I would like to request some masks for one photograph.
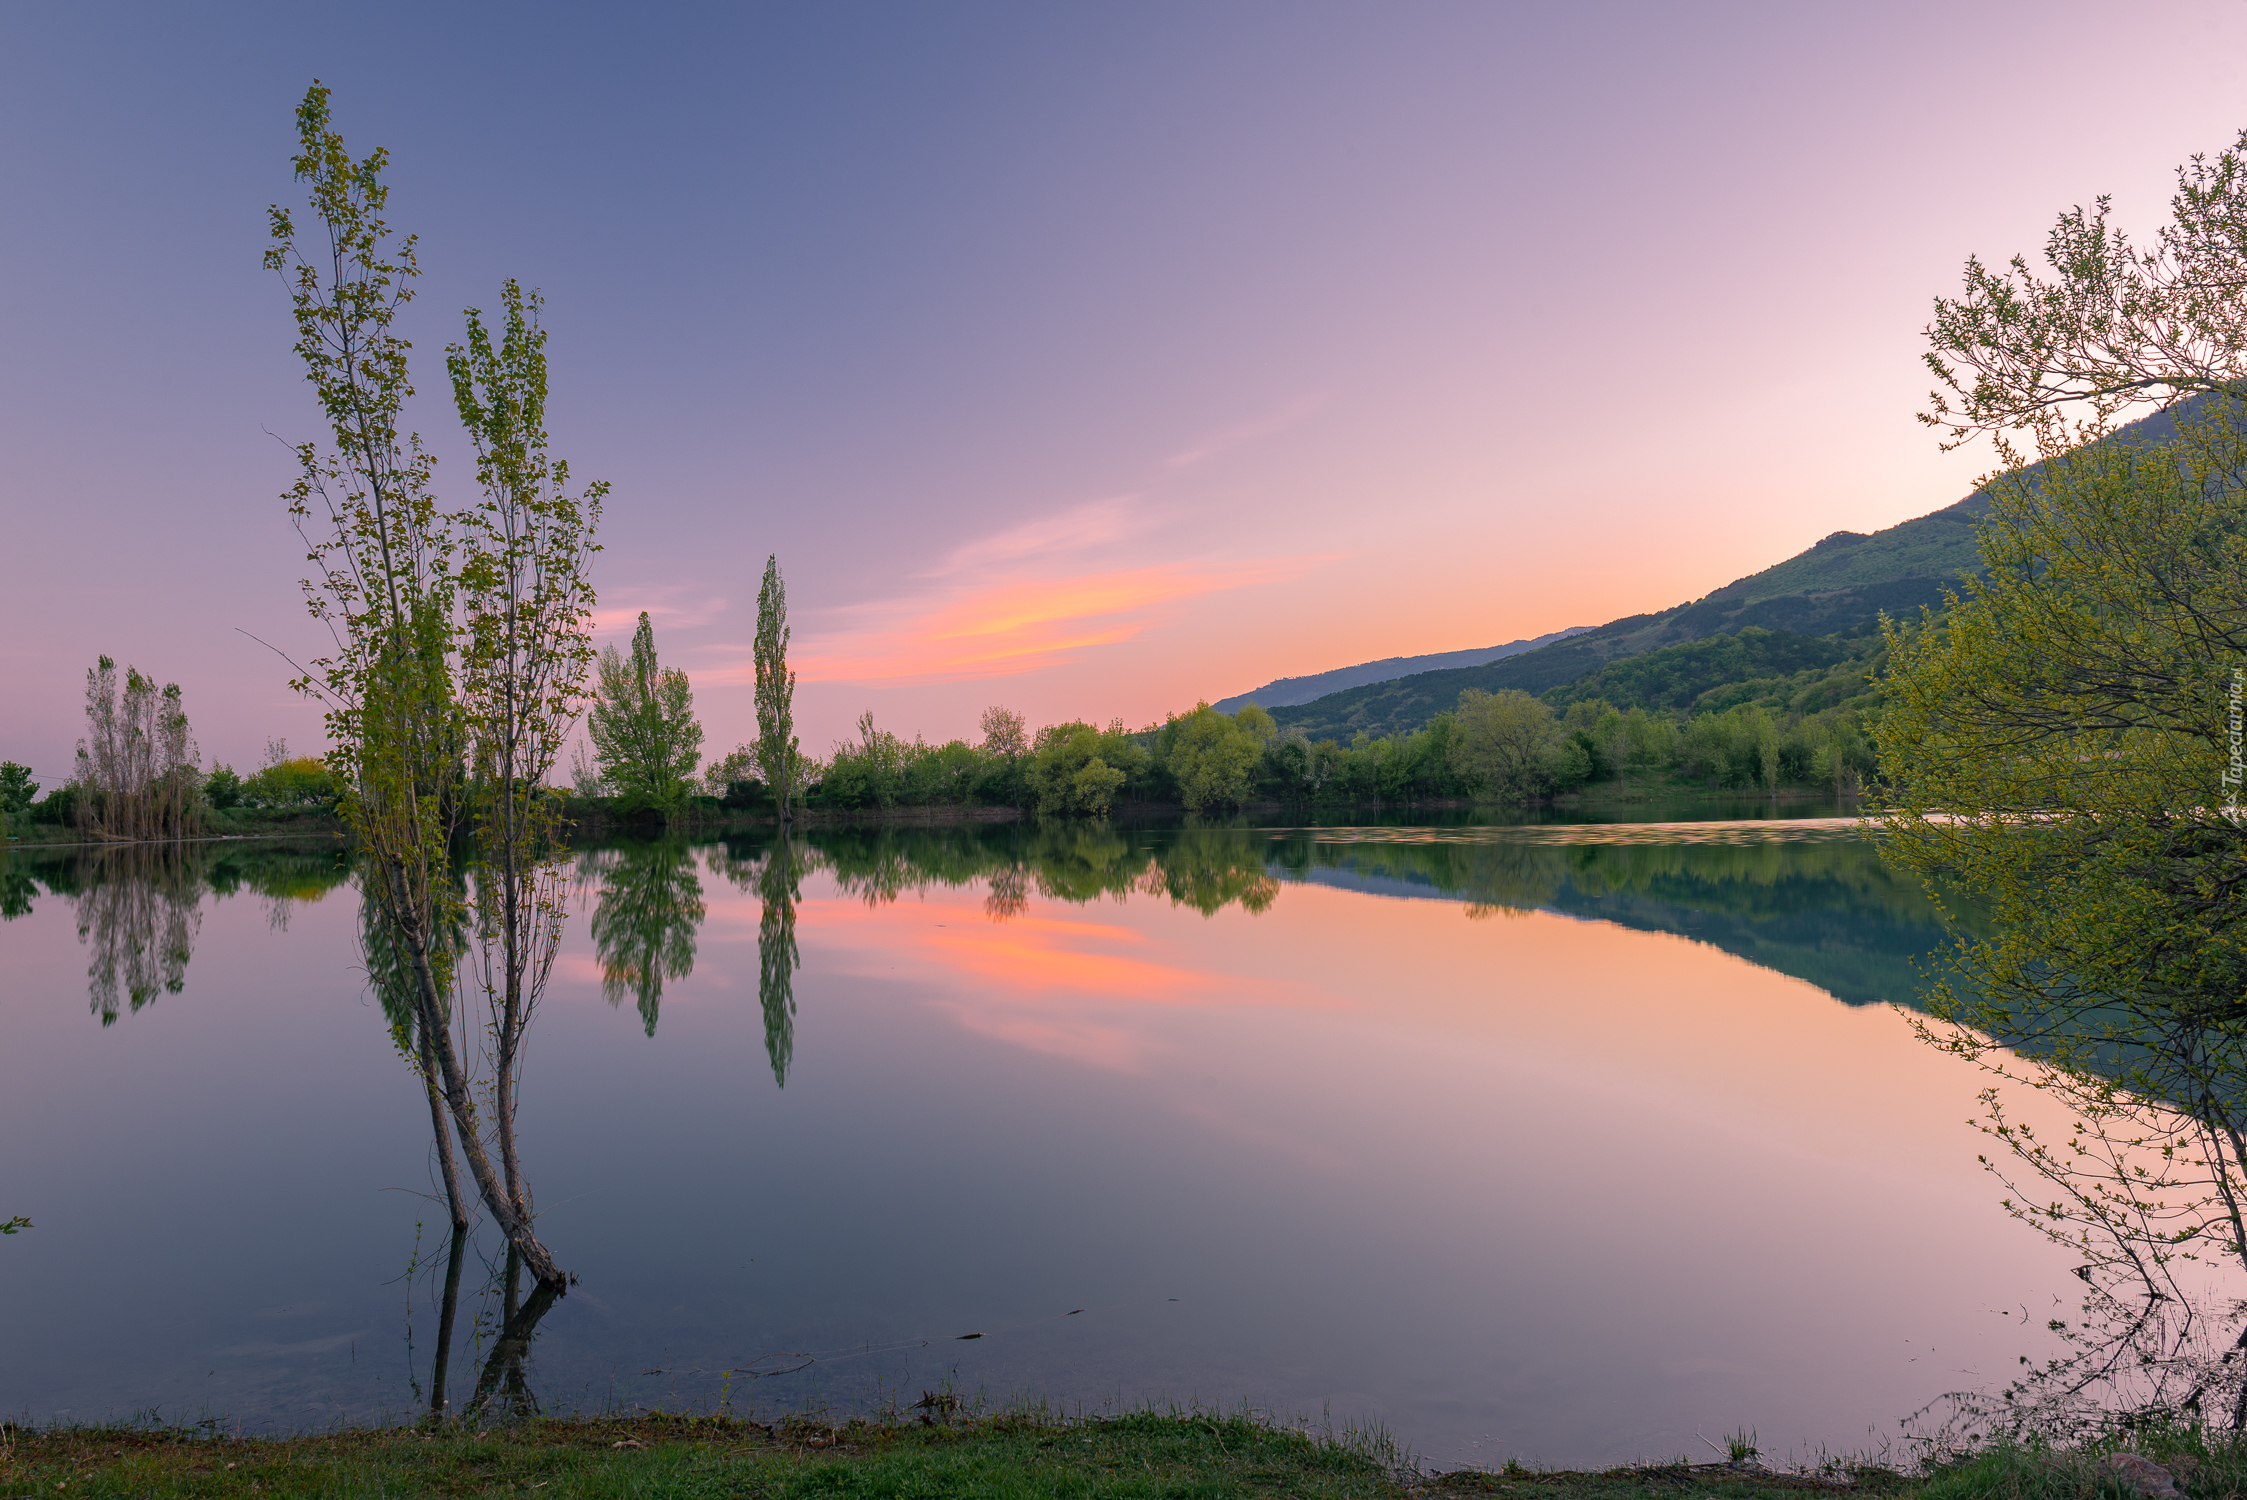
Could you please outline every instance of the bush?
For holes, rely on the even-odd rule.
[[[339,789],[324,760],[317,757],[296,757],[273,760],[241,783],[241,804],[250,808],[273,809],[332,806],[338,797]]]
[[[76,783],[65,783],[31,806],[25,816],[25,821],[34,825],[61,826],[76,822],[79,798]]]

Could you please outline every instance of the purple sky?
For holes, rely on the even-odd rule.
[[[510,274],[548,294],[556,451],[615,486],[597,578],[605,621],[651,611],[663,657],[692,674],[713,755],[754,731],[745,667],[762,559],[777,550],[791,585],[805,744],[822,752],[865,707],[910,736],[967,733],[983,705],[1139,723],[1270,679],[1388,655],[1484,645],[1688,600],[1840,529],[1874,530],[1958,499],[1981,467],[1918,428],[1920,328],[1966,257],[2035,249],[2058,208],[2112,190],[2130,224],[2155,222],[2179,160],[2229,144],[2247,117],[2247,5],[1324,5],[1290,4],[305,7],[13,6],[0,11],[0,521],[0,756],[66,774],[88,665],[102,651],[181,685],[206,756],[252,765],[269,735],[317,749],[320,719],[247,632],[301,652],[316,644],[294,586],[302,563],[278,496],[317,415],[292,359],[285,293],[259,266],[267,204],[288,199],[293,104],[318,75],[354,150],[392,149],[393,221],[423,236],[418,425],[442,455],[441,489],[465,500],[472,478],[442,384],[441,347]]]

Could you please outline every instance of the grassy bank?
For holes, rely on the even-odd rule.
[[[769,1425],[734,1418],[646,1415],[624,1420],[539,1420],[490,1430],[356,1429],[277,1440],[230,1439],[188,1430],[108,1427],[7,1432],[0,1436],[0,1494],[25,1497],[438,1496],[505,1493],[556,1500],[675,1496],[1094,1497],[1300,1497],[1304,1500],[1509,1494],[1524,1500],[1668,1500],[1693,1494],[1744,1500],[1817,1491],[1910,1495],[1925,1487],[1877,1469],[1836,1481],[1699,1465],[1637,1467],[1597,1473],[1508,1470],[1423,1476],[1380,1437],[1308,1435],[1250,1417],[1189,1412],[1068,1420],[1037,1411],[938,1424],[853,1421],[839,1427],[800,1418]]]

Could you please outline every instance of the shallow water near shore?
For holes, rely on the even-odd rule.
[[[1590,1463],[1695,1455],[1746,1425],[1772,1456],[1873,1447],[1943,1391],[2001,1383],[2070,1279],[2061,1258],[2001,1213],[1966,1119],[1981,1076],[1911,1034],[1912,960],[1940,941],[1931,908],[1834,809],[1781,804],[1755,817],[1427,822],[1421,825],[820,829],[794,841],[623,844],[579,855],[569,932],[529,1044],[520,1130],[542,1238],[579,1283],[537,1321],[522,1361],[499,1368],[504,1269],[488,1233],[466,1256],[449,1359],[456,1411],[477,1387],[560,1411],[637,1406],[858,1409],[942,1389],[1089,1404],[1189,1399],[1383,1424],[1437,1464]],[[267,1430],[413,1417],[429,1398],[447,1259],[422,1097],[363,974],[358,893],[331,850],[238,846],[163,857],[13,857],[0,875],[0,1212],[36,1223],[0,1246],[0,1412],[42,1422],[156,1414]],[[772,962],[785,925],[800,966]]]

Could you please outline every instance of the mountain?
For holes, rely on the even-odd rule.
[[[1975,528],[1984,500],[1979,494],[1930,515],[1872,534],[1836,532],[1795,557],[1671,609],[1619,619],[1543,647],[1477,666],[1432,671],[1343,690],[1306,703],[1271,710],[1280,726],[1300,725],[1312,739],[1334,738],[1346,743],[1360,730],[1374,736],[1415,731],[1471,687],[1493,692],[1511,688],[1538,694],[1575,682],[1613,662],[1682,644],[1752,630],[1768,633],[1748,638],[1756,666],[1782,672],[1822,664],[1847,654],[1803,638],[1868,632],[1882,612],[1901,616],[1937,604],[1979,565]]]
[[[1843,660],[1865,644],[1881,612],[1899,617],[1936,604],[1980,568],[1977,527],[1989,497],[1979,491],[1943,509],[1872,534],[1838,531],[1791,558],[1671,609],[1627,617],[1503,658],[1353,685],[1311,700],[1270,708],[1280,727],[1300,726],[1313,740],[1333,738],[1347,744],[1359,731],[1375,737],[1411,732],[1456,703],[1464,689],[1517,689],[1537,694],[1576,683],[1612,663],[1715,637],[1752,633],[1716,652],[1669,654],[1662,665],[1679,662],[1679,690],[1714,666],[1735,662],[1762,675],[1800,671]],[[2200,397],[2119,428],[2110,440],[2159,443],[2175,437],[2177,416],[2195,408]]]
[[[1435,670],[1474,666],[1536,649],[1591,629],[1579,626],[1497,646],[1407,657],[1396,657],[1344,667],[1301,677],[1284,677],[1248,692],[1223,699],[1211,706],[1229,715],[1252,703],[1267,708],[1305,704],[1327,694],[1354,687]]]

